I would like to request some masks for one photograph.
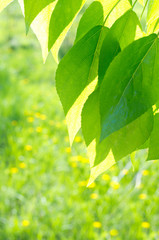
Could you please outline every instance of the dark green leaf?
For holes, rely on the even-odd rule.
[[[86,144],[87,146],[91,145],[95,138],[94,158],[95,164],[98,164],[106,159],[108,154],[111,150],[114,156],[116,162],[122,158],[126,156],[139,148],[149,137],[152,130],[153,122],[153,115],[151,109],[136,120],[131,123],[125,127],[114,133],[100,143],[99,142],[101,128],[100,127],[100,123],[99,100],[99,89],[98,89],[90,95],[87,101],[84,106],[82,113],[82,130]],[[92,158],[90,162],[93,162]]]
[[[100,84],[103,79],[107,69],[108,68],[110,63],[113,59],[120,51],[120,45],[122,49],[126,47],[128,45],[134,40],[137,26],[138,25],[140,24],[137,16],[132,10],[128,10],[123,16],[118,19],[110,29],[103,42],[103,44],[101,50],[99,61],[99,70],[98,74],[99,78],[99,82]]]
[[[159,66],[159,40],[157,35],[153,34],[149,36],[136,41],[131,44],[119,54],[113,61],[109,67],[104,78],[101,88],[100,99],[101,127],[102,130],[101,135],[101,141],[107,137],[112,133],[122,128],[136,119],[146,112],[153,105],[154,105],[159,97],[159,76],[158,72]]]
[[[104,15],[103,8],[100,2],[95,1],[87,8],[80,21],[79,24],[77,31],[75,42],[75,43],[79,40],[89,31],[94,27],[98,25],[102,25],[104,21]]]

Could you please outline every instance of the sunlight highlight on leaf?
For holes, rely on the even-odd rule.
[[[12,2],[14,0],[0,0],[0,12]]]
[[[98,176],[107,170],[111,167],[116,163],[112,152],[111,149],[107,157],[103,162],[96,166],[92,168],[91,169],[90,177],[88,182],[87,187],[92,183],[93,183]]]
[[[56,2],[54,2],[52,3],[42,10],[34,20],[31,25],[31,27],[36,36],[40,43],[42,51],[43,61],[45,62],[48,55],[48,40],[49,24],[52,12],[56,4]],[[24,15],[24,4],[23,0],[18,0],[20,4],[23,13]]]
[[[86,101],[89,95],[93,92],[95,88],[97,83],[97,79],[96,79],[90,83],[83,91],[74,103],[73,105],[68,112],[66,116],[66,120],[68,128],[69,134],[70,144],[72,145],[74,139],[81,126],[81,114],[84,102]]]
[[[110,27],[111,27],[113,23],[127,11],[130,9],[131,9],[131,5],[129,1],[127,0],[121,0],[113,10],[109,16],[105,24],[105,26]]]

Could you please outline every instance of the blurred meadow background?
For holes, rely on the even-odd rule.
[[[99,177],[95,183],[86,188],[89,175],[89,163],[86,153],[86,149],[80,134],[76,137],[72,149],[70,149],[68,135],[63,112],[55,88],[55,76],[56,64],[50,54],[45,65],[43,63],[39,43],[32,32],[26,37],[23,17],[17,4],[12,4],[0,14],[0,240],[108,240],[112,239],[121,240],[159,240],[159,165],[158,161],[145,162],[147,151],[141,151],[136,154],[133,167],[130,158],[124,160]],[[65,42],[60,52],[61,56],[66,52],[73,41],[73,37],[68,37]]]

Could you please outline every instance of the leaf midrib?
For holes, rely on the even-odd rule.
[[[105,24],[108,18],[114,9],[120,2],[122,0],[119,0],[112,8],[105,18],[102,26],[100,31],[99,38],[97,44],[96,49],[94,53],[94,55],[90,69],[88,77],[88,82],[89,84],[92,79],[89,77],[91,77],[92,69],[94,68],[96,57],[98,54],[98,50],[102,35],[103,30],[105,26]]]
[[[153,42],[151,46],[148,50],[144,56],[141,60],[137,67],[136,68],[133,74],[132,75],[132,76],[128,82],[119,100],[112,113],[112,115],[113,115],[121,101],[129,85],[133,79],[136,73],[146,57],[154,45],[157,39],[158,39],[157,35]]]

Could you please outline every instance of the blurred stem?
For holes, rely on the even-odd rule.
[[[144,13],[149,0],[146,0],[146,2],[143,9],[141,14],[140,19],[140,21]]]
[[[132,6],[132,10],[134,8],[138,0],[135,0],[135,1]]]

